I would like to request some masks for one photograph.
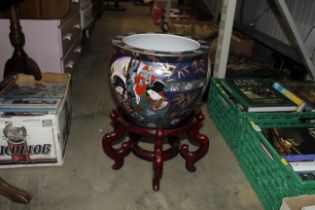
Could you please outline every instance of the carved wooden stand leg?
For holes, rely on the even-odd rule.
[[[193,152],[189,152],[189,146],[186,144],[182,145],[181,148],[180,152],[182,156],[186,159],[186,167],[188,171],[193,172],[196,170],[194,163],[204,156],[207,152],[209,147],[209,142],[208,137],[204,135],[199,133],[199,130],[202,122],[204,118],[204,115],[200,112],[195,115],[196,122],[192,127],[191,129],[187,131],[188,135],[192,141],[198,142],[200,146],[197,150]]]
[[[1,195],[9,199],[14,202],[26,204],[30,203],[31,197],[28,193],[23,190],[22,190],[11,185],[5,181],[0,177],[0,195]]]
[[[112,120],[114,125],[114,131],[110,133],[104,135],[102,142],[103,149],[106,154],[115,161],[114,165],[111,167],[115,170],[119,169],[123,166],[124,162],[124,157],[128,155],[130,151],[130,147],[129,142],[127,142],[123,143],[121,147],[118,149],[114,149],[112,146],[113,143],[123,137],[126,132],[126,128],[122,127],[118,122],[118,118],[120,118],[120,116],[116,113],[118,112],[113,112],[109,115]]]
[[[104,135],[102,142],[103,149],[106,154],[115,161],[114,165],[111,167],[115,170],[119,169],[123,166],[124,160],[131,150],[136,156],[149,161],[152,161],[153,165],[153,179],[152,184],[155,191],[159,191],[160,182],[163,170],[163,161],[171,159],[179,153],[179,148],[180,142],[177,136],[185,132],[191,139],[199,144],[199,148],[193,152],[189,152],[189,146],[185,144],[181,146],[180,152],[186,160],[186,168],[191,172],[196,170],[194,165],[201,157],[205,155],[208,150],[209,145],[209,141],[207,137],[199,133],[199,129],[204,116],[200,113],[196,114],[194,119],[190,121],[185,125],[178,128],[170,129],[164,129],[160,128],[152,129],[137,126],[123,119],[120,115],[117,110],[113,110],[110,116],[113,122],[114,131]],[[154,140],[154,151],[149,151],[140,147],[138,144],[142,137],[148,137]],[[114,149],[112,146],[115,142],[123,137],[128,131],[129,138],[128,142],[123,142],[119,149]],[[163,150],[164,139],[167,139],[170,146],[170,148]]]

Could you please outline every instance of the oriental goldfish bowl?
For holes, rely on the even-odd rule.
[[[140,34],[132,34],[116,36],[112,41],[113,49],[110,65],[110,81],[114,97],[121,115],[137,125],[150,128],[172,128],[184,123],[190,117],[201,102],[202,95],[208,82],[210,75],[210,61],[208,55],[209,48],[203,43],[189,38],[169,34],[147,33]]]

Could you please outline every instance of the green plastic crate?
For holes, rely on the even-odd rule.
[[[208,99],[207,106],[208,113],[212,119],[223,136],[226,142],[230,147],[233,151],[240,143],[240,137],[242,130],[242,124],[249,119],[253,121],[258,125],[269,126],[271,127],[275,125],[279,127],[284,127],[292,125],[298,126],[302,122],[308,119],[315,119],[315,112],[241,112],[235,105],[228,95],[223,89],[221,85],[222,79],[214,78],[211,81],[209,95]]]
[[[283,198],[293,196],[305,194],[315,194],[315,181],[311,180],[306,181],[302,181],[298,175],[293,171],[287,163],[277,152],[261,132],[260,127],[268,128],[270,126],[258,126],[252,122],[253,121],[244,123],[242,131],[241,140],[242,144],[234,151],[241,167],[248,180],[263,204],[265,209],[270,210],[277,210],[280,208]],[[304,124],[297,124],[302,127]]]

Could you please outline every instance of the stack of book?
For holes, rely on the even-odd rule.
[[[273,85],[274,88],[279,91],[297,104],[298,108],[297,110],[300,111],[309,111],[313,112],[315,109],[315,82],[305,81],[307,82],[291,81],[282,81],[278,82],[275,82]]]
[[[285,159],[295,172],[299,174],[302,179],[315,179],[315,127],[289,127],[285,128],[266,128],[262,129],[264,135],[270,143],[281,156]]]
[[[230,98],[236,105],[241,111],[254,112],[273,112],[292,111],[305,112],[303,111],[311,112],[315,112],[315,82],[283,81],[272,82],[261,79],[225,79],[221,81],[222,88],[228,93]]]
[[[55,112],[59,107],[65,92],[66,88],[65,84],[53,83],[18,83],[0,92],[0,113],[25,113],[25,115],[29,115],[32,113],[44,113]]]
[[[276,81],[257,79],[249,79],[225,79],[221,80],[221,86],[238,109],[242,112],[315,112],[315,82],[305,81],[306,82],[290,81]],[[270,143],[275,149],[288,163],[297,174],[304,180],[315,180],[315,122],[313,127],[302,127],[303,125],[296,125],[296,127],[280,128],[268,128],[263,129],[263,133]],[[308,122],[313,122],[310,118]]]
[[[224,90],[226,91],[230,98],[241,111],[248,112],[281,112],[296,111],[298,107],[296,103],[287,97],[281,92],[275,89],[273,85],[261,79],[226,79],[221,81],[221,84]]]

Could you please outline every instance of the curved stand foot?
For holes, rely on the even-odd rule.
[[[25,191],[15,187],[11,185],[4,180],[0,177],[0,195],[1,195],[9,199],[13,202],[28,204],[31,200],[31,196],[26,192]]]
[[[120,124],[115,123],[118,119],[119,117],[116,112],[111,112],[110,117],[114,122],[114,131],[110,133],[105,134],[102,141],[102,146],[105,153],[116,162],[114,164],[112,167],[115,171],[119,169],[123,166],[124,162],[124,158],[129,154],[130,150],[130,146],[129,142],[124,142],[120,148],[116,149],[113,148],[112,145],[114,142],[122,138],[126,132],[126,129],[120,126],[118,125]]]
[[[186,144],[182,145],[180,151],[181,155],[186,159],[186,167],[188,171],[192,172],[196,171],[196,167],[194,166],[195,162],[199,160],[201,158],[207,153],[209,146],[209,141],[208,137],[204,135],[199,133],[200,124],[204,118],[204,117],[200,111],[196,116],[195,118],[196,122],[192,128],[192,129],[187,132],[191,140],[196,142],[199,143],[199,147],[196,151],[192,152],[189,151],[189,146]]]

